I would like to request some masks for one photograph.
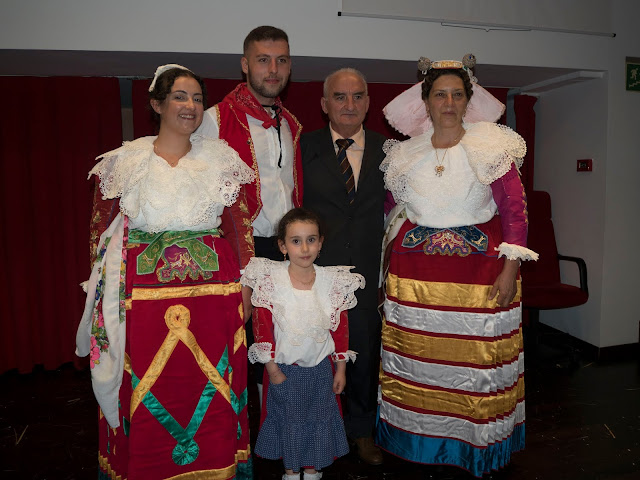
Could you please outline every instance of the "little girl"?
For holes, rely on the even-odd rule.
[[[267,459],[283,459],[286,472],[282,480],[299,479],[299,469],[304,468],[304,480],[320,479],[323,475],[318,470],[330,465],[335,458],[345,455],[349,450],[343,424],[335,395],[342,393],[346,383],[346,360],[355,361],[356,352],[348,350],[348,335],[347,310],[356,305],[355,289],[364,288],[364,277],[350,272],[347,266],[321,267],[314,265],[322,246],[323,239],[318,216],[300,207],[287,212],[280,222],[277,231],[278,245],[285,258],[285,262],[277,262],[263,258],[252,258],[240,282],[254,289],[252,296],[255,342],[249,350],[249,361],[264,363],[269,381],[264,383],[267,390],[266,405],[255,449],[256,454]],[[329,355],[336,364],[334,375]]]

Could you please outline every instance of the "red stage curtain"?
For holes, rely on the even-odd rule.
[[[122,140],[119,88],[117,79],[52,77],[0,77],[0,87],[7,93],[8,113],[0,121],[0,192],[2,203],[0,211],[0,258],[4,266],[0,286],[0,373],[13,368],[26,373],[39,363],[50,369],[76,359],[74,353],[75,331],[83,309],[85,297],[78,284],[89,276],[89,224],[92,200],[92,182],[87,181],[86,176],[97,155],[120,145]],[[323,82],[292,82],[282,96],[286,107],[295,114],[308,132],[325,126],[327,120],[320,107]],[[407,85],[370,83],[369,88],[371,103],[365,126],[393,138],[403,138],[385,122],[381,110],[385,104],[405,89]],[[529,148],[523,180],[526,186],[532,186],[534,123],[533,105],[536,98],[518,96],[515,103],[518,131],[526,138]],[[154,129],[148,108],[147,90],[150,80],[133,81],[134,137],[154,134]],[[206,80],[210,105],[214,105],[238,84],[238,80]],[[506,89],[489,89],[495,96],[505,103]]]
[[[283,103],[298,119],[303,126],[303,132],[309,132],[323,127],[329,122],[320,105],[320,99],[323,93],[323,82],[290,82],[282,95]],[[382,113],[382,108],[396,96],[407,89],[411,85],[401,84],[368,83],[370,102],[369,112],[365,121],[365,127],[378,132],[388,137],[402,140],[407,138],[393,129],[386,121]],[[149,135],[154,135],[155,131],[149,110],[148,91],[150,80],[133,80],[132,100],[134,124],[134,137]],[[208,105],[213,106],[238,84],[238,80],[205,79],[208,92]],[[507,89],[495,88],[487,89],[502,102],[506,104]],[[499,121],[504,124],[504,116]]]
[[[87,181],[87,175],[97,155],[119,146],[122,140],[121,112],[118,80],[110,78],[26,77],[0,77],[0,89],[5,95],[5,113],[0,119],[0,255],[2,266],[0,293],[0,373],[16,368],[21,372],[29,372],[38,363],[51,370],[63,363],[75,360],[75,332],[83,310],[85,296],[78,284],[89,277],[89,228],[92,194],[92,182]]]
[[[521,179],[526,192],[533,190],[534,176],[534,158],[535,136],[535,115],[534,106],[538,98],[527,95],[518,95],[514,97],[514,107],[516,118],[516,130],[524,139],[527,145],[527,152],[521,172]]]

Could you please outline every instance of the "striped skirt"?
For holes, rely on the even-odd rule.
[[[486,299],[503,265],[495,250],[502,238],[499,216],[484,224],[453,229],[427,229],[405,221],[392,247],[384,308],[379,408],[376,443],[392,454],[414,462],[459,466],[477,477],[508,464],[512,452],[524,449],[524,361],[521,323],[520,280],[515,298],[507,308],[499,308],[495,300]]]

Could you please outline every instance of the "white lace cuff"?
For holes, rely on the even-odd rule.
[[[352,360],[350,361],[355,362],[357,354],[358,353],[353,351],[349,350],[347,352],[337,353],[333,353],[332,355],[332,359],[334,362],[343,361],[347,361]]]
[[[510,260],[523,260],[521,261],[532,260],[537,261],[539,257],[537,253],[525,247],[513,244],[502,242],[496,250],[499,252],[498,259],[502,256]]]
[[[251,345],[248,351],[248,355],[249,359],[252,364],[256,363],[256,362],[265,364],[274,359],[274,355],[273,346],[270,342],[261,342],[259,343],[255,343]]]

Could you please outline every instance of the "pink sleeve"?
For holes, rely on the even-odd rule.
[[[491,186],[494,200],[497,205],[500,217],[503,234],[503,242],[524,247],[527,247],[527,238],[528,224],[526,198],[523,186],[516,168],[513,163],[510,170],[503,176],[492,183]]]
[[[331,330],[331,333],[335,346],[334,360],[345,360],[349,357],[346,354],[348,350],[349,339],[348,320],[348,315],[346,310],[341,312],[340,317],[340,322],[335,332]]]

